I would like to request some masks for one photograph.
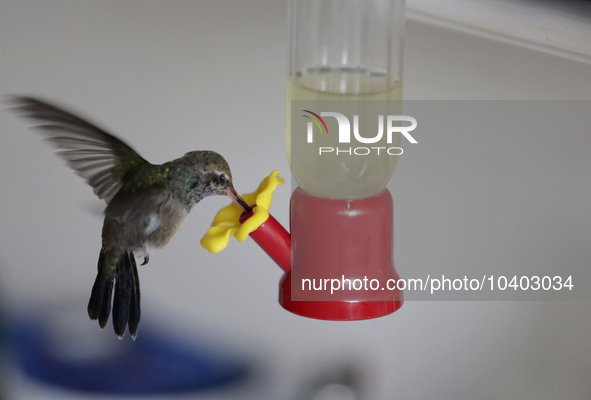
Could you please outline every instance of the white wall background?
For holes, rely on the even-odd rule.
[[[407,0],[408,15],[414,19],[487,37],[494,37],[498,40],[516,43],[522,46],[567,58],[591,63],[591,26],[588,21],[591,16],[591,4],[585,1],[571,0],[556,1],[550,0]]]
[[[288,172],[284,148],[286,2],[268,0],[154,1],[25,0],[0,2],[0,94],[36,94],[69,105],[126,140],[147,159],[157,164],[180,156],[192,149],[212,149],[223,153],[233,167],[235,185],[239,191],[251,191],[273,168]],[[253,242],[232,243],[226,251],[212,256],[198,245],[215,212],[229,201],[214,197],[200,203],[168,248],[154,255],[149,265],[141,269],[144,319],[186,328],[187,332],[203,332],[236,343],[252,343],[275,372],[274,380],[264,392],[268,399],[287,398],[298,385],[334,360],[358,360],[368,377],[368,399],[508,399],[591,399],[591,344],[588,339],[591,326],[591,308],[588,303],[410,302],[392,316],[372,321],[337,324],[292,316],[276,303],[280,271]],[[100,246],[101,218],[91,212],[102,207],[89,188],[65,166],[26,124],[9,113],[0,112],[0,284],[2,300],[10,307],[71,297],[80,299],[81,324],[94,325],[83,316]],[[585,64],[412,21],[408,22],[405,61],[405,99],[591,99],[591,68]],[[18,380],[12,382],[11,399],[62,398],[66,396]],[[289,189],[278,189],[272,212],[287,227]],[[420,250],[420,245],[405,242],[405,226],[396,225],[397,239],[411,247],[397,248],[397,262]],[[393,189],[397,203],[411,205],[403,186],[406,180],[395,178]],[[408,173],[402,160],[397,174]]]

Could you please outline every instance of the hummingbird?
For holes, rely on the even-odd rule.
[[[55,105],[37,98],[16,96],[10,100],[14,111],[38,124],[34,126],[56,150],[56,154],[92,187],[94,193],[106,202],[102,235],[102,244],[98,261],[98,272],[92,289],[87,311],[91,320],[97,320],[101,329],[106,326],[112,309],[113,327],[117,336],[122,340],[127,326],[131,337],[135,340],[141,316],[139,276],[135,257],[143,258],[143,265],[147,264],[152,250],[162,248],[169,242],[196,204],[206,197],[216,195],[227,195],[247,213],[251,208],[234,189],[229,165],[221,155],[213,151],[192,151],[175,160],[159,165],[148,162],[122,140],[80,117]]]

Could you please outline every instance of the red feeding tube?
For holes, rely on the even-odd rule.
[[[269,218],[253,232],[249,235],[270,257],[283,271],[288,272],[291,270],[291,235],[273,216],[269,214]],[[243,223],[253,215],[252,209],[249,213],[243,213],[240,217],[239,222]]]

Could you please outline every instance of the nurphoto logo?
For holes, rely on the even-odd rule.
[[[348,117],[343,114],[335,112],[321,112],[320,115],[308,110],[301,110],[311,115],[301,115],[311,120],[307,125],[307,143],[314,143],[314,125],[316,125],[320,133],[329,134],[328,129],[323,117],[334,117],[338,124],[338,143],[351,143],[352,139],[351,134],[351,125]],[[388,145],[393,143],[393,134],[398,133],[402,134],[412,145],[418,143],[409,132],[414,130],[417,126],[417,122],[415,118],[409,116],[399,115],[386,115],[386,137]],[[344,154],[363,156],[372,153],[376,154],[401,155],[404,150],[400,147],[393,147],[379,146],[368,147],[361,146],[348,148],[330,147],[319,147],[319,155],[335,154],[334,155]],[[384,135],[384,115],[378,115],[378,131],[376,135],[372,137],[365,137],[360,134],[359,129],[359,115],[353,115],[353,131],[354,141],[363,144],[373,144],[381,141]],[[400,126],[399,122],[408,122],[411,124],[406,126]]]

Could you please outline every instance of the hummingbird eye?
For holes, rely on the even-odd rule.
[[[218,179],[221,184],[225,184],[227,180],[224,174],[220,174]]]

